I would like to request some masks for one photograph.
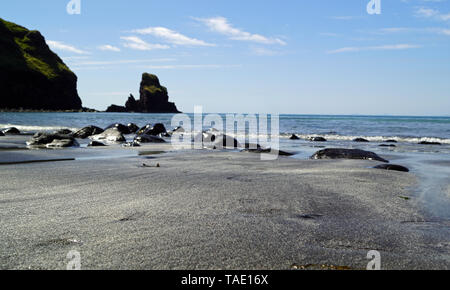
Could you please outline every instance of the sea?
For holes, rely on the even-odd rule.
[[[407,166],[420,180],[420,185],[411,185],[411,189],[419,201],[438,217],[450,220],[450,116],[374,116],[352,115],[312,115],[280,114],[277,119],[278,130],[271,131],[276,117],[268,116],[268,130],[271,134],[279,139],[279,149],[295,152],[294,158],[307,159],[315,152],[324,148],[355,148],[372,151],[385,157],[393,163]],[[0,112],[0,128],[15,127],[24,132],[30,133],[63,129],[76,130],[89,125],[93,125],[104,128],[115,123],[127,124],[132,123],[142,126],[148,124],[163,123],[167,129],[171,129],[181,124],[173,123],[174,114],[105,113],[58,113],[36,112]],[[253,124],[241,131],[227,132],[228,135],[250,135],[257,131]],[[318,136],[326,138],[328,142],[310,142],[307,138]],[[214,114],[222,119],[225,125],[227,119],[238,114]],[[380,147],[386,140],[396,140],[395,147]],[[184,114],[192,121],[191,125],[194,129],[195,114]],[[364,138],[371,142],[363,143],[353,142],[354,138]],[[441,143],[441,145],[420,145],[422,141]],[[291,135],[296,134],[301,140],[290,140]],[[211,124],[202,128],[206,130],[215,124]],[[246,118],[252,115],[241,114]],[[210,114],[202,114],[204,118]]]

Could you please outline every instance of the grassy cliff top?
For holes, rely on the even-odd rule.
[[[50,50],[43,37],[39,31],[33,30],[31,31],[17,24],[4,20],[0,18],[0,47],[2,51],[0,55],[0,69],[19,71],[33,71],[41,74],[50,79],[56,78],[61,74],[66,73],[73,74],[70,70],[58,56]]]

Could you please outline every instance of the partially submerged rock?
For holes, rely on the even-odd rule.
[[[405,172],[409,172],[409,169],[405,167],[400,165],[390,164],[381,164],[374,167],[372,168],[378,169],[391,170]]]
[[[5,136],[5,135],[1,130],[0,132],[0,136]]]
[[[392,144],[380,144],[379,147],[396,147],[396,145]]]
[[[356,138],[352,141],[355,142],[371,142],[369,140],[362,138]]]
[[[88,145],[88,147],[101,147],[108,146],[104,144],[104,143],[96,141],[91,141]]]
[[[140,143],[166,143],[166,141],[160,137],[158,136],[156,136],[144,134],[142,135],[136,136],[135,140],[133,141]]]
[[[173,131],[172,129],[172,134],[181,133],[185,133],[185,129],[183,127],[179,126],[180,127],[176,127]]]
[[[358,149],[350,149],[332,148],[324,149],[317,152],[310,158],[313,159],[353,159],[374,160],[387,163],[390,162],[382,158],[375,153]]]
[[[221,135],[216,138],[213,144],[213,149],[233,148],[237,148],[241,147],[241,145],[235,138],[225,135]]]
[[[59,140],[57,139],[53,140],[51,143],[44,145],[48,148],[57,148],[74,147],[78,147],[79,145],[77,141],[73,138],[69,138],[71,139],[61,139]]]
[[[325,138],[321,137],[310,137],[309,140],[315,142],[326,142],[327,140]]]
[[[422,141],[418,143],[421,145],[441,145],[441,143],[437,142]]]
[[[4,135],[16,135],[20,134],[20,132],[17,128],[13,127],[4,129],[1,130]]]
[[[60,134],[42,133],[36,133],[27,143],[28,146],[39,147],[46,147],[50,148],[59,147],[70,147],[79,146],[78,142],[71,136],[69,135]]]
[[[115,127],[105,130],[103,133],[91,136],[90,137],[91,139],[96,141],[101,140],[105,140],[111,142],[125,142],[126,140],[122,133]]]
[[[128,142],[123,144],[122,146],[125,147],[138,147],[142,146],[136,141],[132,141],[134,142]]]
[[[393,139],[387,139],[389,140],[385,140],[384,143],[397,143],[397,141]]]
[[[300,138],[296,135],[294,134],[288,139],[293,140],[300,140]]]
[[[104,132],[104,130],[98,127],[94,126],[89,126],[85,127],[76,132],[73,136],[76,138],[85,139],[91,136],[100,134]]]
[[[268,148],[267,149],[259,148],[257,149],[245,149],[241,152],[246,152],[263,154],[273,154],[281,156],[292,156],[295,154],[293,153],[292,153],[280,150]]]

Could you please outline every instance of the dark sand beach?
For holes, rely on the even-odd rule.
[[[0,269],[65,269],[68,262],[67,253],[72,250],[80,251],[82,269],[268,269],[319,268],[337,266],[350,269],[365,269],[369,261],[366,256],[369,250],[380,251],[382,269],[449,269],[450,263],[449,222],[431,216],[414,193],[419,181],[415,174],[370,168],[381,162],[358,160],[300,160],[283,156],[273,161],[262,161],[259,154],[229,151],[201,150],[178,150],[167,144],[152,144],[136,148],[109,147],[105,148],[74,148],[58,150],[1,149],[0,154],[0,223],[2,230],[0,238]],[[23,135],[1,138],[2,147],[27,140]],[[47,161],[22,164],[26,161]],[[75,159],[56,162],[61,159]]]

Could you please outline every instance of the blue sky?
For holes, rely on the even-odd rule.
[[[231,0],[171,0],[157,1],[81,0],[81,15],[69,15],[66,11],[67,0],[16,0],[0,2],[0,17],[42,32],[49,44],[78,76],[78,89],[84,106],[103,110],[110,104],[124,104],[129,93],[138,97],[140,77],[143,72],[156,73],[167,88],[171,98],[183,112],[192,112],[195,105],[202,105],[205,112],[213,112],[333,114],[450,115],[450,0],[381,0],[382,10],[380,15],[368,15],[366,8],[369,0],[317,0],[313,1]]]

